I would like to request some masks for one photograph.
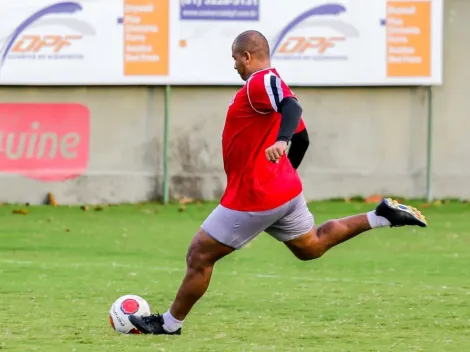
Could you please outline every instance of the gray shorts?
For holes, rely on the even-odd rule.
[[[233,248],[238,249],[242,247],[251,240],[264,231],[279,241],[284,242],[291,240],[310,231],[314,225],[314,218],[307,206],[302,193],[290,201],[274,209],[260,212],[251,212],[231,210],[219,204],[206,219],[202,225],[202,229],[212,237],[219,242]]]

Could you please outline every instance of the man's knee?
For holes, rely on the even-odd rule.
[[[186,257],[186,261],[188,268],[198,271],[202,271],[207,268],[211,268],[215,263],[215,262],[234,250],[216,241],[204,231],[200,229],[191,242]]]
[[[209,259],[209,256],[204,251],[203,247],[199,244],[195,243],[191,243],[187,253],[186,258],[187,267],[191,269],[199,271],[204,269],[205,267],[213,265]]]
[[[326,252],[326,248],[323,245],[322,241],[320,241],[317,235],[317,231],[314,227],[312,230],[305,234],[285,243],[294,255],[300,260],[304,261],[308,261],[320,258]]]
[[[318,227],[316,231],[312,231],[302,244],[302,245],[298,253],[294,253],[297,257],[299,259],[303,261],[307,261],[320,258],[328,251],[329,247],[328,242],[324,240],[324,235],[335,230],[339,227],[344,226],[337,220],[333,219],[326,222]]]
[[[299,260],[304,261],[310,261],[322,257],[325,252],[322,248],[318,247],[313,247],[315,248],[309,248],[305,250],[302,250],[296,253],[294,251],[294,254]]]

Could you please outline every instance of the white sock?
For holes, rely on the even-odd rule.
[[[173,317],[170,311],[170,309],[169,308],[167,312],[163,314],[164,323],[163,328],[168,332],[173,332],[177,330],[182,327],[184,321],[180,321]]]
[[[391,225],[390,221],[385,218],[386,217],[379,216],[374,212],[376,211],[371,211],[367,213],[367,217],[371,228],[386,227]]]

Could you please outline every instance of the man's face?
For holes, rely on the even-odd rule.
[[[232,47],[232,56],[234,60],[234,68],[238,73],[243,80],[246,81],[249,77],[251,73],[250,70],[251,56],[248,52],[244,51],[245,52],[239,51],[235,44]]]

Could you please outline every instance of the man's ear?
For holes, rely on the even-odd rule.
[[[247,51],[244,51],[243,56],[247,63],[249,63],[250,62],[252,58],[251,54]]]

